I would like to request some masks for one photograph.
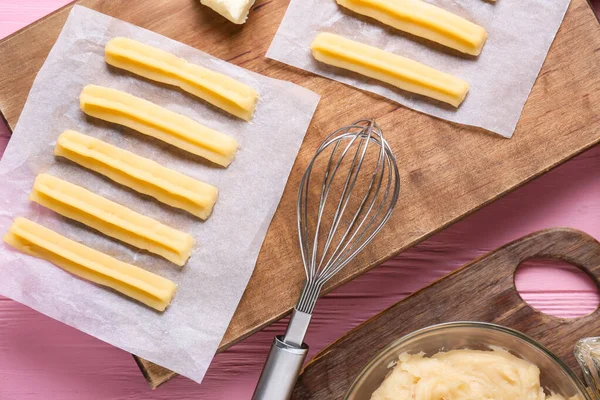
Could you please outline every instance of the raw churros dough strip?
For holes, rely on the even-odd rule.
[[[68,129],[60,135],[55,146],[55,155],[64,157],[84,167],[99,173],[115,181],[136,191],[153,197],[161,202],[176,208],[183,209],[200,218],[205,219],[210,215],[218,195],[218,188],[162,166],[155,162],[92,137]]]
[[[46,260],[67,271],[79,277],[101,285],[106,286],[143,303],[159,311],[164,311],[171,301],[175,293],[177,287],[175,283],[167,279],[138,267],[118,260],[112,257],[69,239],[47,228],[24,218],[16,218],[4,238],[5,242],[16,249],[32,256]]]
[[[251,87],[228,76],[189,62],[170,53],[134,40],[122,37],[117,37],[110,40],[105,47],[105,59],[107,63],[115,67],[123,69],[151,80],[178,87],[238,117],[248,121],[252,118],[258,98],[258,93]]]
[[[229,165],[234,158],[238,145],[235,139],[222,133],[204,126],[189,118],[156,105],[150,102],[118,90],[94,85],[86,85],[82,91],[80,97],[80,107],[87,114],[93,117],[128,127],[141,133],[163,141],[225,167]]]
[[[99,231],[106,235],[163,257],[179,266],[183,266],[191,254],[194,243],[194,239],[191,235],[172,228],[94,193],[84,188],[48,174],[39,174],[36,178],[29,199],[66,217],[75,220]]]
[[[331,33],[319,33],[311,45],[312,55],[317,60],[324,63],[362,74],[368,77],[385,82],[404,90],[426,96],[458,107],[464,99],[469,89],[468,83],[449,74],[444,73],[420,63],[368,45],[353,41]]]
[[[479,55],[487,38],[487,33],[484,28],[452,13],[421,0],[336,0],[338,4],[355,12],[375,19],[394,28],[441,44],[467,54],[474,55]]]

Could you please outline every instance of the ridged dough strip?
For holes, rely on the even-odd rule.
[[[112,66],[123,69],[148,79],[177,87],[206,101],[211,104],[247,121],[251,120],[258,100],[258,94],[256,90],[228,76],[189,62],[170,53],[134,40],[122,37],[117,37],[110,40],[105,47],[105,61]]]
[[[175,283],[167,279],[138,267],[118,260],[112,257],[69,239],[45,227],[24,218],[16,218],[4,238],[5,243],[29,255],[46,260],[67,271],[79,277],[101,285],[106,286],[143,303],[159,311],[164,311],[171,301],[175,293],[177,287]]]
[[[66,217],[77,221],[99,231],[104,234],[141,249],[157,254],[178,265],[183,266],[191,254],[194,243],[193,236],[165,225],[156,220],[138,213],[128,208],[96,194],[84,188],[48,174],[43,173],[36,177],[29,199]]]
[[[55,148],[55,155],[64,157],[84,167],[92,170],[136,191],[150,196],[168,205],[185,210],[200,218],[205,219],[210,215],[218,195],[218,191],[216,187],[197,180],[165,167],[153,161],[94,138],[74,131],[69,130],[62,133],[57,140]]]
[[[469,89],[469,84],[458,78],[404,57],[329,33],[319,33],[311,44],[312,54],[315,59],[324,63],[362,74],[368,77],[385,82],[404,90],[426,96],[458,107],[464,99]]]
[[[421,0],[337,0],[338,4],[358,13],[375,19],[394,28],[441,44],[467,54],[474,55],[479,55],[487,39],[487,33],[484,28],[450,12]]]
[[[128,127],[141,133],[163,141],[225,167],[229,165],[234,158],[238,145],[235,139],[222,133],[204,126],[188,117],[176,113],[130,94],[114,89],[93,85],[86,85],[80,95],[80,108],[87,114],[93,117]]]

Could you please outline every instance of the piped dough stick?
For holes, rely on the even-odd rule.
[[[421,0],[337,0],[338,4],[355,12],[375,19],[394,28],[441,44],[467,54],[474,55],[479,55],[487,38],[487,33],[484,28],[452,13]]]
[[[118,90],[94,85],[86,85],[82,91],[80,97],[80,107],[87,114],[93,117],[128,127],[141,133],[163,141],[225,167],[229,165],[234,158],[238,145],[235,139],[217,131],[204,126],[189,118],[156,105],[150,102]]]
[[[151,80],[175,86],[204,100],[211,104],[247,121],[251,120],[258,100],[258,93],[251,87],[228,76],[189,62],[170,53],[134,40],[122,37],[117,37],[110,40],[105,47],[105,59],[107,63],[115,67],[123,69]]]
[[[193,236],[167,226],[149,217],[145,216],[96,194],[84,188],[48,174],[39,174],[36,178],[29,199],[66,217],[75,220],[101,232],[106,235],[136,247],[159,255],[181,267],[185,264],[191,253],[194,243]]]
[[[464,99],[469,89],[468,83],[451,75],[439,71],[425,65],[380,49],[347,39],[331,33],[319,33],[311,45],[313,57],[321,62],[358,73],[374,79],[382,81],[407,91],[423,95],[458,107]]]
[[[218,195],[218,188],[162,166],[155,162],[92,137],[73,131],[69,130],[62,133],[57,140],[55,148],[55,155],[64,157],[82,166],[105,176],[140,193],[148,195],[167,205],[185,210],[200,218],[205,219],[210,215]]]
[[[32,256],[46,260],[67,271],[79,277],[101,285],[106,286],[143,303],[159,311],[164,311],[171,301],[177,288],[176,283],[138,267],[123,262],[65,237],[51,230],[24,218],[16,218],[4,238],[5,242],[16,249]]]

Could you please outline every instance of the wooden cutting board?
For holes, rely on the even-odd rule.
[[[295,200],[299,179],[315,149],[324,137],[335,129],[363,117],[376,118],[397,156],[402,182],[402,191],[397,210],[384,230],[363,253],[325,288],[325,293],[359,275],[470,213],[599,142],[600,136],[598,105],[600,101],[600,26],[587,0],[573,0],[527,103],[513,139],[508,140],[482,130],[447,122],[410,110],[391,101],[285,65],[263,57],[289,4],[286,0],[258,0],[244,26],[233,25],[193,0],[82,0],[78,3],[159,33],[261,74],[294,82],[320,94],[322,98],[295,163],[288,183],[261,250],[253,276],[221,344],[220,351],[288,313],[294,305],[302,286],[303,270],[297,244],[295,214]],[[10,126],[15,126],[36,73],[43,63],[69,12],[68,6],[1,41],[0,46],[0,110]],[[152,387],[173,376],[170,372],[143,360],[138,360]]]
[[[330,400],[341,399],[364,366],[385,347],[397,339],[411,332],[438,323],[467,320],[472,321],[490,322],[516,329],[539,341],[562,359],[582,378],[581,372],[573,354],[573,346],[581,338],[600,335],[600,308],[583,318],[569,319],[556,318],[537,311],[524,302],[515,288],[514,275],[516,268],[524,261],[531,258],[554,258],[564,260],[582,269],[592,277],[598,285],[600,277],[600,243],[583,232],[565,228],[556,228],[537,232],[515,241],[480,258],[403,300],[357,327],[320,352],[306,365],[295,388],[293,399]]]

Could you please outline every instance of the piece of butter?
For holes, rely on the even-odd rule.
[[[382,81],[407,91],[423,95],[458,107],[464,99],[469,89],[468,83],[451,75],[439,71],[425,65],[380,49],[347,39],[331,33],[319,33],[311,45],[312,53],[314,58],[324,63],[359,73],[368,77]]]
[[[145,216],[96,194],[82,187],[63,180],[48,174],[39,174],[36,178],[29,199],[66,217],[82,223],[103,233],[131,245],[161,256],[178,265],[183,266],[191,254],[194,243],[193,236],[167,226],[149,217]]]
[[[487,31],[482,27],[452,13],[421,0],[336,0],[338,4],[358,13],[375,19],[397,29],[441,44],[467,54],[474,55],[479,55],[487,38]]]
[[[160,311],[164,311],[171,301],[178,286],[172,281],[133,265],[125,263],[63,236],[45,227],[24,218],[16,218],[3,239],[9,245],[29,255],[46,260],[67,271],[79,277],[113,289]]]
[[[109,41],[105,48],[105,59],[108,64],[131,72],[151,80],[175,86],[204,100],[244,120],[251,120],[258,98],[258,93],[251,87],[235,80],[228,76],[188,62],[184,59],[167,52],[128,38],[118,37]]]
[[[256,0],[201,0],[201,4],[209,7],[230,21],[236,24],[242,24],[246,22],[249,11]]]
[[[55,155],[64,157],[86,168],[90,169],[138,192],[153,197],[161,202],[176,208],[183,209],[200,218],[205,219],[210,215],[218,195],[217,188],[167,168],[151,160],[114,146],[95,138],[73,131],[67,130],[58,137],[55,149]]]
[[[226,167],[231,163],[237,150],[238,144],[234,139],[222,133],[204,126],[189,118],[156,105],[150,102],[121,91],[94,85],[86,85],[82,91],[80,97],[80,107],[88,115],[107,121],[122,125],[149,136],[156,138],[213,162]]]

